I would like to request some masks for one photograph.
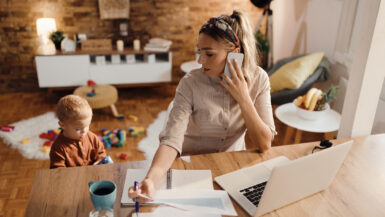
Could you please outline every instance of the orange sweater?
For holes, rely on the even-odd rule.
[[[83,166],[87,165],[91,165],[96,162],[101,160],[106,157],[106,152],[103,144],[97,136],[93,133],[89,131],[86,136],[79,140],[75,140],[65,137],[62,132],[54,142],[51,148],[50,155],[50,168],[67,167]]]

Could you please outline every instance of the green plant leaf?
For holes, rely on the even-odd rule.
[[[64,39],[64,35],[63,31],[58,30],[56,31],[51,32],[49,36],[50,40],[52,40],[54,42],[60,42]]]
[[[328,103],[335,99],[337,94],[339,90],[339,87],[335,85],[331,85],[327,91],[323,93],[323,101],[326,103]]]
[[[257,49],[262,53],[268,53],[270,48],[269,41],[265,34],[258,30],[255,34],[257,46]]]

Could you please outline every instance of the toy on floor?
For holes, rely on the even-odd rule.
[[[128,115],[128,118],[133,121],[136,122],[138,121],[138,117],[134,115]]]
[[[117,129],[111,131],[105,128],[104,127],[101,131],[103,136],[102,135],[102,140],[104,143],[106,148],[108,149],[112,147],[112,146],[119,147],[125,145],[126,141],[126,132],[125,130]]]
[[[54,141],[61,132],[61,128],[56,128],[58,129],[49,130],[45,133],[41,133],[39,136],[40,138],[45,139],[46,139],[41,150],[41,152],[45,153],[49,153],[51,148],[51,146]],[[24,138],[27,139],[29,140],[29,138]],[[21,142],[24,144],[26,144],[22,142],[24,141]]]
[[[43,139],[47,139],[53,142],[57,137],[60,134],[61,130],[62,129],[56,129],[52,130],[48,130],[47,133],[42,133],[38,136]]]
[[[21,141],[22,144],[29,144],[30,142],[30,138],[23,138]]]
[[[92,89],[90,93],[89,91],[86,95],[88,96],[86,97],[91,97],[95,96],[95,90],[96,82],[95,82],[92,80],[88,80],[87,82],[87,86],[91,87]]]
[[[100,161],[97,165],[106,164],[113,164],[113,161],[109,155],[107,155],[104,159]]]
[[[12,132],[13,131],[15,127],[13,126],[1,126],[0,129],[1,131],[6,132]]]
[[[130,127],[129,130],[131,136],[134,137],[138,137],[140,133],[141,134],[145,133],[145,128],[143,127]]]
[[[50,146],[42,146],[44,147],[40,150],[44,153],[49,153],[51,148]]]
[[[121,153],[119,156],[120,159],[125,160],[128,158],[128,155],[124,153]]]

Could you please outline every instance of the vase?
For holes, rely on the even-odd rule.
[[[61,50],[61,41],[54,41],[55,46],[56,50]]]
[[[61,47],[63,51],[64,52],[74,52],[76,49],[76,45],[75,41],[72,40],[67,37],[65,37],[64,41],[63,39],[61,43]]]

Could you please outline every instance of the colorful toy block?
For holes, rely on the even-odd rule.
[[[88,97],[94,97],[95,95],[95,93],[91,92],[89,92],[85,95]]]
[[[132,127],[130,128],[129,129],[130,135],[133,137],[138,137],[140,133],[141,134],[145,133],[145,128],[143,127]]]
[[[30,139],[28,138],[23,138],[21,141],[22,144],[29,144],[30,143]]]
[[[14,126],[1,126],[0,129],[1,131],[6,132],[12,132],[14,130]]]
[[[51,147],[52,143],[51,141],[47,141],[45,142],[44,142],[43,146],[47,146]]]
[[[42,133],[38,136],[41,138],[46,140],[43,144],[43,148],[40,150],[44,153],[49,153],[50,151],[51,146],[54,141],[61,132],[61,128],[57,128],[59,129],[48,130],[47,133]],[[24,142],[28,141],[26,139],[30,140],[28,139],[30,138],[24,138],[22,141],[22,142],[24,145],[23,140]]]
[[[95,90],[96,82],[95,82],[92,80],[88,80],[87,82],[87,86],[91,87],[92,88],[91,92],[89,92],[87,93],[87,97],[91,97],[95,96]]]
[[[41,152],[45,153],[49,153],[51,148],[50,146],[43,146],[41,150]]]
[[[112,146],[119,147],[123,146],[126,142],[126,131],[124,130],[119,129],[115,129],[111,131],[105,128],[104,127],[101,131],[102,135],[102,140],[107,148],[111,148]]]
[[[133,115],[128,115],[128,118],[133,121],[136,122],[138,121],[138,117]]]
[[[128,158],[128,155],[124,153],[121,153],[119,156],[120,159],[125,160]]]

